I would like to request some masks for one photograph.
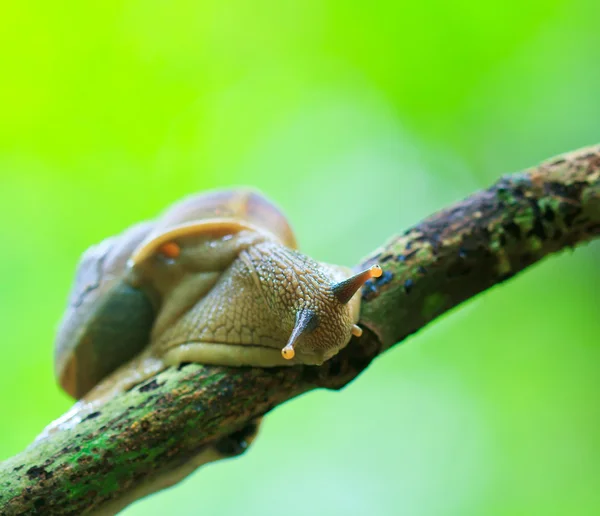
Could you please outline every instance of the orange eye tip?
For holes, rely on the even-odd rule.
[[[370,268],[371,277],[377,278],[381,276],[383,273],[382,269],[380,265],[375,265]]]
[[[158,252],[168,258],[178,258],[181,252],[181,248],[174,242],[169,242],[164,244],[159,247]]]
[[[284,348],[283,348],[281,352],[284,359],[289,360],[293,359],[295,355],[295,353],[293,349],[291,348],[286,348],[288,347]]]

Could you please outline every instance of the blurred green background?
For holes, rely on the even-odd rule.
[[[186,193],[229,185],[254,185],[274,199],[290,217],[304,251],[318,259],[351,265],[391,236],[435,210],[493,182],[501,173],[519,170],[558,153],[600,141],[600,5],[597,1],[409,2],[303,1],[163,1],[20,2],[10,0],[0,3],[0,266],[0,363],[0,460],[17,453],[73,403],[54,383],[51,345],[80,253],[91,244],[157,212]],[[172,489],[136,503],[123,513],[128,516],[160,514],[335,515],[595,515],[600,513],[599,244],[546,260],[507,284],[483,294],[378,359],[357,381],[339,393],[314,392],[278,408],[266,418],[261,436],[245,457],[208,466]]]

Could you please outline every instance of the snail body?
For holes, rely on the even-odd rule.
[[[62,387],[75,398],[98,399],[128,388],[170,365],[186,362],[234,366],[272,367],[299,364],[320,365],[348,344],[352,334],[359,335],[360,288],[365,281],[382,273],[377,266],[354,275],[349,268],[318,262],[298,252],[295,236],[283,214],[266,198],[252,190],[240,189],[204,193],[187,198],[173,205],[155,220],[138,224],[92,247],[82,256],[65,314],[58,332],[55,350],[55,373]]]

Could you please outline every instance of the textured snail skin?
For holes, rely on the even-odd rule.
[[[342,301],[334,287],[353,275],[348,268],[317,262],[297,251],[295,238],[285,218],[277,208],[262,196],[248,189],[200,194],[177,203],[155,221],[136,226],[88,251],[81,262],[71,300],[57,339],[56,366],[57,374],[65,390],[86,402],[100,402],[144,380],[167,366],[190,362],[220,365],[267,367],[301,364],[319,365],[333,356],[349,342],[359,316],[360,294],[347,296]]]
[[[351,273],[329,265],[318,263],[301,254],[270,241],[265,241],[242,251],[239,256],[220,277],[217,283],[192,309],[188,311],[153,342],[154,351],[171,364],[189,361],[222,365],[276,366],[301,363],[314,365],[322,363],[346,345],[350,339],[352,326],[358,319],[359,297],[344,306],[335,297],[329,285],[345,279]],[[297,314],[301,309],[315,313],[314,329],[306,334],[296,350],[295,357],[289,360],[282,357],[281,351],[295,327]]]

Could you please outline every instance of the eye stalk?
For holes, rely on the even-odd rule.
[[[351,277],[332,286],[332,290],[337,299],[343,304],[347,304],[357,291],[370,279],[382,276],[382,268],[378,265],[373,265],[373,266]]]
[[[291,335],[286,345],[282,350],[282,357],[289,360],[294,358],[295,354],[294,346],[301,337],[303,335],[311,332],[318,326],[319,322],[317,314],[313,311],[308,309],[303,309],[297,312],[295,325]]]

